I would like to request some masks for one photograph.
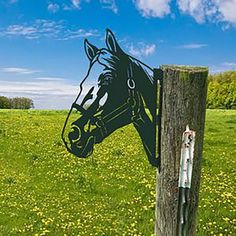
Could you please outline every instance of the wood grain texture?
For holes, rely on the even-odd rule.
[[[181,153],[182,135],[187,125],[189,125],[190,129],[196,131],[196,136],[194,156],[192,184],[190,194],[189,222],[187,235],[196,236],[196,214],[197,212],[201,170],[201,163],[203,148],[204,129],[206,105],[207,87],[207,81],[208,69],[204,67],[167,66],[160,66],[164,73],[163,84],[162,119],[161,124],[161,162],[160,173],[157,173],[157,194],[156,215],[155,236],[175,236],[177,231],[178,192],[178,184],[180,160]]]

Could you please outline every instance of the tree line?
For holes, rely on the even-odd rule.
[[[27,109],[34,108],[33,100],[29,98],[23,97],[19,97],[9,98],[4,96],[0,96],[0,109]]]
[[[222,73],[213,75],[209,75],[208,80],[208,87],[207,104],[207,108],[216,109],[214,108],[223,109],[236,109],[236,71],[229,71]]]

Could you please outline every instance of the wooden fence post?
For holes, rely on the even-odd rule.
[[[163,91],[161,129],[161,162],[160,171],[157,175],[157,191],[156,214],[155,236],[173,236],[180,235],[178,232],[178,204],[179,190],[178,186],[180,163],[182,139],[183,132],[188,124],[190,129],[196,132],[195,141],[193,166],[191,187],[189,193],[188,223],[186,233],[187,236],[192,236],[196,235],[196,214],[197,212],[201,170],[201,163],[203,148],[204,129],[205,119],[208,69],[204,67],[172,66],[161,66],[163,73]]]

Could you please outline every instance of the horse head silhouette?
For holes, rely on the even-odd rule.
[[[89,66],[87,74],[80,84],[80,91],[69,112],[62,131],[62,139],[68,151],[81,158],[86,158],[92,154],[94,145],[101,142],[113,132],[119,128],[132,123],[138,132],[142,142],[149,161],[154,166],[159,166],[159,158],[156,158],[156,134],[157,112],[157,81],[153,76],[153,69],[123,51],[119,45],[113,33],[109,29],[106,32],[106,48],[99,49],[90,43],[85,38],[84,45],[85,51],[89,61]],[[68,121],[72,116],[77,118],[70,122]],[[96,77],[90,75],[97,73]],[[72,111],[76,110],[76,114]]]

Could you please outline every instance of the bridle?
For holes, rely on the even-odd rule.
[[[88,72],[84,79],[80,85],[80,92],[72,105],[65,122],[62,132],[62,139],[68,151],[74,154],[79,157],[79,156],[75,154],[71,148],[69,148],[68,144],[65,139],[64,135],[68,120],[72,112],[73,108],[80,112],[83,116],[87,116],[88,121],[90,126],[95,126],[93,130],[89,134],[95,138],[94,143],[99,142],[109,135],[109,130],[112,126],[111,123],[115,120],[122,119],[124,115],[131,117],[127,124],[132,123],[137,126],[141,126],[145,123],[143,119],[141,110],[143,102],[140,92],[137,90],[136,83],[134,79],[133,67],[132,66],[132,60],[128,65],[126,69],[126,76],[127,80],[126,82],[128,93],[127,97],[123,104],[115,108],[111,112],[102,115],[99,113],[99,109],[95,111],[95,114],[89,114],[88,110],[84,109],[83,105],[77,103],[79,97],[80,97],[82,90],[82,85],[83,83],[89,75],[91,69],[96,60],[93,61],[90,65]],[[160,131],[161,125],[161,120],[160,107],[158,117],[153,117],[153,123],[155,129],[157,121],[156,118],[159,118],[158,127]],[[158,155],[160,158],[160,132],[158,132]],[[160,92],[159,100],[161,105],[162,96]],[[160,83],[163,80],[158,79]],[[87,157],[86,155],[81,157]]]
[[[132,65],[130,62],[127,69],[127,81],[126,83],[128,91],[128,96],[125,102],[124,103],[107,114],[103,116],[99,115],[96,116],[96,114],[89,117],[91,121],[92,124],[96,126],[96,127],[92,132],[95,137],[97,136],[100,140],[106,137],[108,133],[107,130],[108,127],[110,122],[115,119],[119,119],[122,114],[129,112],[131,117],[131,122],[135,122],[139,120],[140,118],[140,113],[141,98],[139,93],[136,88],[136,84],[134,78]],[[78,112],[79,110],[82,115],[84,115],[88,112],[83,107],[83,106],[77,103],[79,96],[81,93],[81,91],[72,105],[70,110],[67,116],[62,132],[62,138],[66,146],[68,151],[70,151],[70,148],[69,148],[64,136],[65,131],[67,124],[69,116],[70,116],[73,109],[74,107]],[[94,63],[91,63],[87,74],[84,80],[83,81],[87,78],[92,67]]]
[[[128,92],[128,96],[125,102],[121,105],[113,110],[107,114],[103,116],[100,115],[96,116],[96,114],[91,117],[92,123],[97,127],[92,131],[93,135],[99,139],[104,139],[108,134],[108,127],[111,121],[117,120],[118,119],[125,113],[130,113],[131,121],[132,122],[136,122],[139,118],[140,120],[140,111],[141,99],[140,95],[136,89],[136,84],[134,80],[133,71],[131,63],[130,63],[127,69],[127,83],[126,81]]]
[[[128,96],[125,102],[120,106],[116,108],[112,111],[102,117],[103,116],[101,116],[94,117],[96,120],[95,124],[97,127],[93,133],[97,135],[101,135],[104,139],[107,135],[107,127],[112,120],[118,119],[125,113],[130,113],[131,120],[129,121],[133,122],[137,122],[139,118],[140,120],[140,113],[141,97],[139,93],[136,89],[136,84],[134,79],[132,66],[131,63],[130,63],[127,69],[127,83],[126,81],[128,92]]]

